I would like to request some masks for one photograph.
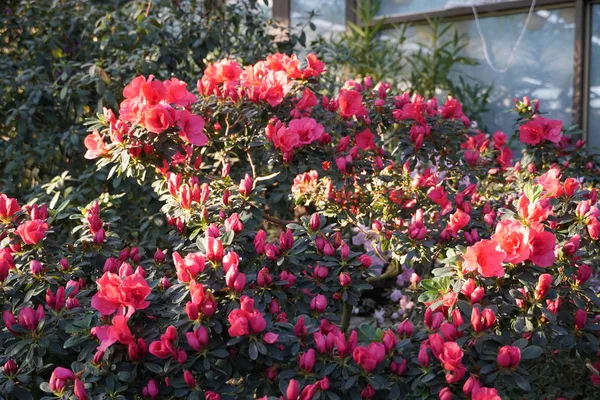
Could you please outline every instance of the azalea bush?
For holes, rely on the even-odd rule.
[[[111,179],[129,178],[151,186],[161,202],[165,223],[161,248],[144,248],[119,236],[120,218],[102,198],[74,211],[66,197],[47,204],[26,204],[0,195],[0,290],[4,325],[0,335],[0,393],[9,398],[146,399],[171,398],[204,399],[331,399],[470,398],[476,400],[510,398],[593,398],[600,380],[597,265],[600,226],[596,187],[598,164],[560,123],[541,114],[538,101],[515,101],[515,132],[489,134],[476,130],[457,99],[437,100],[393,92],[385,82],[348,81],[334,94],[321,87],[327,66],[311,53],[305,60],[276,53],[250,66],[226,59],[209,64],[192,88],[184,80],[138,76],[128,83],[118,110],[107,109],[89,122],[85,156]],[[388,310],[378,316],[383,328],[368,323],[357,327],[352,318],[367,291],[389,281],[398,285]],[[523,149],[518,161],[512,143]]]

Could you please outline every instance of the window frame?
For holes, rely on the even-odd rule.
[[[599,4],[600,0],[537,0],[535,10],[573,7],[575,11],[575,31],[573,65],[573,85],[572,124],[578,125],[584,133],[584,139],[587,139],[588,131],[588,121],[590,57],[591,11],[592,4]],[[418,13],[400,14],[378,17],[377,20],[383,20],[386,24],[393,25],[406,23],[415,24],[426,24],[429,20],[438,18],[445,22],[450,22],[460,20],[473,20],[473,14],[471,6],[466,6]],[[505,15],[526,11],[530,8],[532,0],[518,0],[499,3],[494,3],[474,6],[480,18]],[[273,17],[289,27],[290,17],[291,0],[273,0]],[[356,9],[358,0],[346,0],[346,23],[350,22],[357,23]]]

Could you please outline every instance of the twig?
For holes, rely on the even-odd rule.
[[[387,271],[381,275],[367,278],[367,282],[370,283],[376,282],[388,279],[397,277],[401,272],[401,268],[396,260],[392,260]]]
[[[348,330],[351,318],[352,310],[352,305],[344,301],[343,306],[343,311],[340,325],[340,329],[345,333]]]
[[[296,221],[287,220],[283,220],[269,215],[267,214],[263,214],[263,218],[268,221],[275,224],[283,226],[287,226],[287,225],[292,223],[296,223]]]
[[[264,181],[271,179],[275,177],[281,173],[279,172],[275,172],[275,173],[265,176],[259,177],[254,180],[255,182]]]
[[[255,181],[257,176],[255,166],[251,155],[250,152],[250,150],[247,150],[246,152],[251,168],[252,172],[252,176]]]
[[[150,10],[150,9],[152,5],[152,0],[149,0],[147,6],[145,13],[145,17],[148,17]]]

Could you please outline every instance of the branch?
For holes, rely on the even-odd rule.
[[[386,272],[379,276],[376,276],[367,278],[367,282],[370,283],[376,282],[392,278],[396,278],[401,272],[401,268],[399,264],[396,260],[392,260]]]
[[[257,176],[255,166],[251,155],[250,152],[250,150],[247,150],[246,152],[251,168],[252,172],[252,176],[255,181]]]
[[[343,312],[341,321],[340,328],[344,333],[348,330],[350,322],[352,311],[352,305],[344,301],[343,306]]]
[[[263,218],[268,221],[275,224],[280,225],[285,227],[286,226],[291,223],[296,223],[296,221],[288,220],[284,220],[271,216],[267,214],[263,214]]]

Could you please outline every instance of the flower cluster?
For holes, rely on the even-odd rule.
[[[325,65],[311,53],[303,64],[296,56],[277,54],[248,67],[228,58],[208,65],[193,94],[182,80],[137,76],[125,87],[118,115],[107,109],[91,124],[84,157],[97,160],[98,169],[109,168],[109,178],[149,181],[163,205],[158,216],[165,235],[148,240],[143,220],[136,235],[120,236],[119,223],[107,195],[76,210],[68,201],[21,206],[17,200],[0,194],[0,295],[5,328],[0,331],[0,391],[17,397],[102,398],[275,399],[414,399],[591,398],[600,383],[598,291],[595,269],[599,256],[598,167],[562,129],[562,123],[545,118],[525,100],[516,104],[519,120],[516,132],[487,134],[475,128],[457,99],[425,99],[420,95],[395,94],[385,82],[349,81],[335,93],[324,86]],[[379,300],[375,321],[360,325],[353,315]],[[512,142],[521,139],[522,155],[515,163]]]

